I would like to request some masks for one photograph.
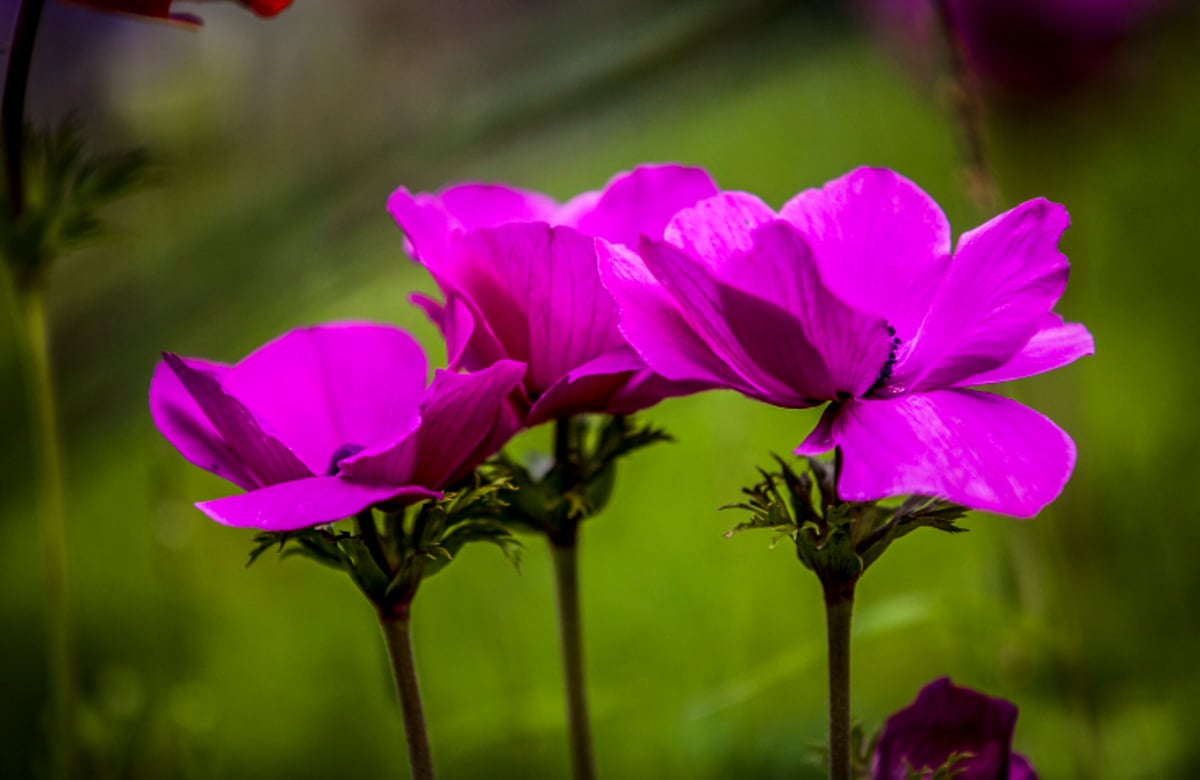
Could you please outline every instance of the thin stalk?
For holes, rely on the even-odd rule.
[[[46,564],[49,678],[51,709],[51,739],[52,777],[65,778],[73,776],[75,768],[75,744],[73,722],[75,690],[71,644],[67,536],[64,494],[63,462],[44,310],[44,299],[40,288],[36,286],[17,294],[24,321],[22,331],[25,355],[25,369],[37,467],[41,529]]]
[[[394,676],[397,696],[402,709],[410,766],[413,780],[433,780],[435,776],[419,689],[411,641],[409,608],[405,607],[396,613],[380,613],[380,620]]]
[[[825,584],[823,589],[826,609],[829,687],[829,752],[830,780],[853,780],[850,710],[850,638],[854,596],[856,581],[847,583]]]
[[[561,649],[563,661],[569,737],[574,780],[593,780],[595,773],[586,692],[578,580],[578,550],[576,529],[572,528],[569,539],[551,540],[551,550],[555,569]]]
[[[999,202],[998,192],[987,159],[984,135],[984,108],[978,79],[970,66],[960,24],[950,0],[933,0],[934,10],[944,38],[952,83],[952,106],[958,130],[960,147],[966,176],[967,191],[973,203],[983,214],[990,215],[996,210]]]

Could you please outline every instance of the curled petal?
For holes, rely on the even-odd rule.
[[[533,397],[542,394],[568,372],[622,345],[614,302],[601,285],[594,240],[567,226],[552,227],[544,223],[517,223],[465,233],[457,244],[464,264],[455,272],[459,288],[470,299],[504,348],[505,356],[530,363],[525,385]]]
[[[240,494],[196,504],[198,508],[216,522],[229,526],[255,528],[267,531],[290,531],[336,521],[352,516],[375,504],[390,501],[409,503],[441,496],[438,492],[421,487],[354,483],[336,476],[315,477],[277,484]]]
[[[152,380],[149,400],[152,417],[156,426],[168,441],[192,464],[222,477],[247,490],[258,487],[258,480],[216,429],[170,365],[164,360],[156,366]],[[206,371],[219,379],[229,367],[192,359],[187,361],[194,369]]]
[[[837,490],[842,500],[869,501],[908,493],[941,497],[968,507],[1021,517],[1032,517],[1060,494],[1074,467],[1076,453],[1073,441],[1048,418],[1007,398],[971,390],[944,390],[883,400],[849,400],[836,410],[826,442],[806,441],[799,450],[809,454],[830,440],[842,449],[842,469]]]
[[[256,418],[301,458],[313,474],[328,474],[333,454],[347,445],[366,447],[389,443],[412,427],[425,386],[427,366],[423,351],[411,336],[399,328],[368,323],[337,323],[293,330],[256,350],[228,371],[222,381],[226,390],[253,411]]]
[[[950,262],[950,226],[938,204],[911,181],[888,169],[863,167],[854,170],[820,188],[801,192],[781,209],[780,216],[797,227],[809,242],[825,282],[842,301],[862,311],[886,318],[905,341],[914,335]]]
[[[658,281],[639,256],[625,247],[597,241],[600,269],[604,285],[616,302],[620,312],[620,331],[627,341],[654,371],[671,380],[701,382],[717,387],[730,387],[746,393],[754,393],[754,386],[726,363],[691,325],[677,301]]]
[[[1067,365],[1082,357],[1095,353],[1094,339],[1086,327],[1078,323],[1065,323],[1058,314],[1051,313],[1044,316],[1038,329],[1023,348],[1009,360],[997,368],[974,375],[957,383],[961,385],[983,385],[1009,381],[1039,374]]]
[[[461,228],[443,206],[436,195],[410,193],[406,188],[400,187],[389,198],[387,206],[389,212],[404,232],[406,239],[406,248],[413,258],[427,267],[439,267],[448,256],[452,232]]]
[[[672,164],[641,166],[613,178],[598,196],[586,193],[565,206],[558,220],[576,228],[584,234],[631,247],[636,246],[641,235],[656,240],[662,238],[665,229],[677,212],[718,193],[717,185],[703,169]]]
[[[678,305],[691,327],[704,338],[709,346],[758,389],[757,397],[783,406],[808,406],[847,394],[861,395],[877,381],[889,358],[892,345],[885,321],[854,311],[831,294],[822,283],[806,243],[789,224],[774,221],[755,230],[752,250],[734,255],[723,269],[726,278],[757,279],[750,286],[762,294],[758,296],[716,276],[707,268],[669,245],[644,242],[640,251],[646,265]]]
[[[896,393],[950,386],[999,367],[1014,357],[1030,340],[1063,293],[1068,279],[1068,262],[1056,246],[1070,219],[1063,206],[1041,199],[1026,202],[962,236],[949,269],[916,335],[902,347],[892,386]]]
[[[260,423],[246,406],[222,387],[222,380],[233,370],[213,371],[210,365],[199,361],[194,363],[171,353],[164,353],[164,362],[173,372],[219,436],[222,446],[238,460],[247,475],[253,476],[255,486],[261,486],[290,481],[312,476],[311,472],[291,450],[276,438],[264,431]]]
[[[526,424],[531,427],[561,416],[585,413],[628,414],[654,405],[666,398],[693,393],[704,388],[696,383],[672,382],[654,374],[639,355],[627,344],[618,349],[594,359],[570,372],[556,383],[532,405]]]
[[[518,387],[526,370],[525,364],[512,361],[501,361],[487,369],[471,374],[458,374],[439,370],[421,406],[421,425],[414,434],[384,448],[367,449],[341,462],[341,475],[352,481],[371,484],[416,485],[438,490],[467,473],[495,451],[484,451],[480,444],[488,442],[497,449],[517,430],[515,422],[502,436],[496,432],[498,424],[513,418],[508,407],[510,394]]]

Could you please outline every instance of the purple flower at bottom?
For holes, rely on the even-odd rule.
[[[620,334],[614,302],[602,286],[597,266],[597,244],[635,245],[640,235],[659,239],[674,213],[718,192],[710,176],[701,169],[672,165],[649,165],[615,176],[602,191],[586,192],[562,205],[542,194],[493,184],[463,184],[435,194],[413,194],[401,187],[389,199],[389,210],[406,234],[410,254],[430,271],[445,297],[444,305],[418,295],[413,297],[445,335],[450,366],[477,370],[502,359],[515,359],[530,365],[522,387],[528,425],[578,413],[624,414],[651,406],[664,398],[697,390],[695,385],[670,383],[653,373]]]
[[[953,776],[958,780],[1037,780],[1036,773],[1024,757],[1012,752],[1011,746],[1018,713],[1016,706],[1006,700],[989,697],[973,690],[956,686],[946,677],[925,685],[911,705],[888,718],[878,741],[873,758],[872,780],[909,780],[911,770],[924,777],[941,767],[956,753],[963,758],[952,765],[960,773]]]
[[[668,379],[725,387],[782,407],[803,408],[831,401],[817,428],[795,452],[813,456],[837,447],[843,457],[837,492],[844,501],[870,501],[905,493],[941,497],[969,507],[1020,516],[1032,516],[1061,492],[1073,468],[1076,448],[1068,436],[1047,418],[1009,399],[968,388],[1021,378],[1058,368],[1094,351],[1092,337],[1082,325],[1065,323],[1052,310],[1067,285],[1068,263],[1056,245],[1069,220],[1064,207],[1041,199],[1026,202],[962,236],[952,254],[948,221],[936,203],[913,183],[888,169],[859,168],[819,189],[799,193],[777,214],[752,194],[724,192],[676,215],[661,241],[641,240],[637,254],[621,246],[602,245],[602,275],[619,306],[622,332],[651,368]]]
[[[198,508],[218,523],[274,531],[288,531],[347,518],[377,503],[405,504],[440,496],[440,490],[468,473],[507,441],[519,428],[519,421],[507,398],[525,375],[525,365],[506,360],[469,376],[439,370],[428,388],[426,358],[414,338],[396,327],[366,323],[336,323],[292,330],[230,366],[165,353],[152,378],[149,403],[156,426],[187,460],[238,485],[248,492],[197,504]]]

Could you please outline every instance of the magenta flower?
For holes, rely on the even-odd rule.
[[[970,689],[956,686],[946,677],[925,685],[911,705],[888,718],[875,749],[872,770],[873,780],[909,780],[909,769],[929,774],[941,767],[956,753],[964,757],[952,766],[962,772],[953,776],[958,780],[1036,780],[1036,774],[1026,758],[1012,752],[1011,746],[1018,713],[1016,706],[1006,700],[989,697]]]
[[[843,458],[838,488],[842,500],[868,501],[903,493],[942,497],[970,507],[1030,517],[1060,493],[1074,465],[1075,449],[1071,439],[1047,418],[1009,399],[967,388],[1015,379],[1051,370],[1093,352],[1092,337],[1082,325],[1064,323],[1052,310],[1067,283],[1068,263],[1055,246],[1069,219],[1064,207],[1040,199],[1026,202],[962,236],[952,256],[949,224],[937,204],[911,182],[890,170],[861,168],[817,190],[802,191],[777,214],[751,194],[722,193],[676,215],[661,241],[642,240],[638,253],[605,245],[601,262],[606,285],[619,304],[623,334],[653,369],[668,379],[727,387],[778,406],[801,408],[831,401],[817,428],[796,451],[811,456],[839,447]]]
[[[597,243],[635,245],[640,235],[659,238],[674,213],[718,192],[714,183],[704,170],[673,165],[643,166],[613,178],[602,191],[584,193],[562,205],[541,194],[496,185],[467,183],[436,194],[411,194],[402,187],[392,195],[388,208],[407,235],[410,253],[430,271],[446,298],[443,305],[419,296],[414,297],[445,335],[450,365],[475,370],[505,358],[529,364],[523,387],[529,426],[559,417],[586,412],[621,414],[646,408],[669,396],[696,390],[692,385],[667,383],[650,371],[620,334],[615,306],[601,283],[597,267]]]
[[[155,371],[150,390],[151,413],[160,432],[191,462],[236,484],[248,492],[197,504],[213,520],[227,525],[283,532],[343,519],[384,501],[399,505],[439,496],[439,490],[465,475],[504,444],[520,425],[507,399],[520,382],[526,366],[503,360],[471,376],[440,371],[426,388],[427,361],[415,339],[396,327],[365,323],[339,323],[293,330],[260,348],[235,365],[228,366],[166,353]]]

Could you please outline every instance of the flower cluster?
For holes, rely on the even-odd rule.
[[[1047,372],[1094,351],[1089,332],[1052,311],[1066,285],[1069,266],[1056,245],[1069,220],[1064,207],[1041,199],[1026,202],[962,236],[952,252],[949,223],[936,203],[913,183],[889,170],[864,168],[794,197],[777,213],[750,193],[721,192],[703,170],[665,165],[640,167],[562,205],[540,194],[494,185],[463,185],[432,195],[394,192],[388,207],[404,230],[412,253],[431,273],[444,293],[445,303],[415,298],[445,335],[451,371],[468,368],[477,374],[442,373],[425,389],[425,360],[413,340],[399,330],[367,325],[328,326],[292,332],[230,368],[168,355],[155,376],[151,401],[159,427],[187,458],[253,492],[200,505],[218,522],[281,530],[327,522],[379,502],[430,495],[486,458],[520,427],[583,413],[623,414],[650,406],[665,398],[706,388],[728,388],[774,405],[801,408],[830,402],[818,426],[796,450],[807,456],[838,448],[843,459],[837,489],[844,500],[867,501],[907,493],[935,496],[976,508],[1030,517],[1060,493],[1074,465],[1074,443],[1053,422],[1016,402],[971,388]]]
[[[810,459],[814,477],[783,469],[746,494],[753,519],[738,528],[771,527],[794,538],[801,558],[841,600],[847,644],[854,582],[891,541],[922,525],[953,531],[965,507],[1031,517],[1059,494],[1074,467],[1075,445],[1052,421],[1013,401],[975,388],[1047,372],[1093,352],[1092,335],[1053,311],[1067,284],[1068,264],[1057,245],[1069,219],[1064,207],[1039,198],[1022,204],[962,235],[952,249],[949,223],[938,205],[913,183],[890,170],[863,168],[793,198],[777,212],[749,193],[721,191],[703,169],[648,164],[562,204],[536,192],[471,183],[428,195],[398,189],[388,202],[412,256],[433,275],[445,300],[413,297],[445,337],[449,366],[427,383],[426,357],[411,336],[392,326],[364,323],[328,324],[291,331],[231,366],[166,354],[153,379],[149,401],[157,426],[187,459],[247,491],[197,505],[218,523],[264,530],[256,554],[277,542],[349,572],[386,620],[404,620],[417,586],[468,540],[514,545],[508,525],[536,529],[573,556],[577,522],[604,504],[617,458],[666,434],[630,426],[623,416],[673,396],[722,387],[788,409],[829,405],[796,453],[813,456],[837,449],[835,465]],[[874,757],[876,778],[1032,778],[1032,770],[1009,750],[1016,708],[939,680],[888,722]],[[554,463],[545,473],[501,459],[485,479],[475,471],[519,429],[556,422]],[[873,503],[902,493],[915,497],[888,510]],[[354,516],[357,535],[326,527]],[[587,729],[573,708],[573,734]],[[400,509],[422,504],[411,523]],[[581,415],[606,415],[598,425]]]

